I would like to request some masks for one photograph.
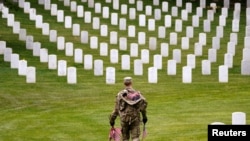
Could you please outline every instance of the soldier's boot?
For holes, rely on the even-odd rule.
[[[132,139],[132,141],[140,141],[140,139],[139,138],[136,138]]]

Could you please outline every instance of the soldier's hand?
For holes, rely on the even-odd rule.
[[[112,126],[113,127],[115,123],[114,121],[110,121],[110,126]]]
[[[148,119],[147,118],[143,118],[143,123],[146,124]]]

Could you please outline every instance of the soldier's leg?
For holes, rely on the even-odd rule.
[[[121,122],[121,128],[122,126],[121,130],[122,136],[122,141],[129,141],[130,136],[129,131],[129,127],[127,123]]]
[[[131,126],[131,133],[132,141],[139,141],[140,131],[140,121],[138,120],[139,121],[135,121]]]

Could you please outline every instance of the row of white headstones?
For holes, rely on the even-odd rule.
[[[64,59],[57,62],[57,58],[55,54],[48,55],[48,49],[42,48],[40,42],[34,42],[33,36],[27,35],[26,30],[20,28],[20,22],[14,20],[14,14],[8,13],[8,8],[3,8],[2,17],[7,19],[7,25],[13,27],[13,33],[19,34],[19,39],[25,41],[26,41],[26,49],[33,49],[33,56],[40,56],[40,62],[48,62],[49,69],[58,69],[58,76],[67,76],[67,63]],[[57,36],[57,30],[49,30],[49,23],[42,23],[42,15],[36,15],[35,9],[29,7],[29,2],[19,1],[19,6],[24,8],[24,12],[29,10],[30,20],[36,20],[36,28],[43,28],[43,35],[50,35],[50,42],[57,42],[57,50],[65,50],[66,55],[72,56],[74,53],[75,63],[83,63],[84,59],[84,69],[92,69],[93,59],[92,54],[87,54],[83,56],[83,49],[77,49],[73,50],[73,43],[69,42],[65,42],[65,38],[61,36]],[[211,75],[211,62],[216,62],[216,52],[220,45],[220,40],[223,36],[223,26],[225,26],[225,19],[227,16],[227,8],[223,8],[222,13],[220,20],[221,25],[217,29],[218,35],[213,38],[213,46],[209,51],[208,60],[203,60],[202,65],[202,75]],[[195,54],[191,54],[187,55],[187,66],[183,67],[183,83],[192,83],[192,69],[195,68],[195,57],[201,55],[202,55],[202,46],[206,44],[206,33],[199,33],[200,41],[195,46]],[[219,67],[219,82],[227,82],[228,78],[227,74],[228,68],[232,67],[233,57],[235,53],[235,47],[237,43],[237,33],[231,33],[230,40],[233,40],[228,43],[228,52],[225,56],[225,65]],[[168,43],[161,43],[161,54],[154,55],[154,63],[153,67],[148,68],[148,77],[150,83],[157,83],[157,69],[162,69],[162,57],[168,56]],[[134,75],[143,75],[143,63],[149,63],[149,50],[155,50],[157,46],[157,37],[149,37],[150,46],[149,49],[145,49],[141,50],[141,59],[134,60]],[[133,42],[130,46],[130,55],[122,55],[121,68],[124,70],[130,70],[130,57],[138,57],[138,44]],[[181,62],[181,49],[173,49],[173,59],[168,60],[168,75],[176,75],[176,64]],[[248,74],[249,72],[249,57],[247,57],[249,50],[246,43],[249,33],[249,26],[246,29],[245,47],[246,51],[243,52],[243,73]],[[115,69],[112,67],[106,67],[106,83],[111,84],[115,83]],[[238,22],[233,22],[233,31],[238,33],[239,21],[240,5],[238,2],[235,6],[234,19]],[[94,60],[94,75],[103,75],[103,63],[102,60]],[[115,49],[110,49],[110,59],[111,63],[119,63],[119,50]],[[74,32],[74,27],[78,27],[81,25],[73,24],[73,29],[73,33],[81,33],[81,43],[88,43],[88,32],[78,30]],[[108,43],[100,43],[100,55],[104,56],[108,56]],[[90,39],[90,46],[93,50],[98,48],[98,37],[93,35]],[[189,37],[182,37],[182,49],[189,49],[189,38],[192,38],[191,34],[187,34]],[[58,22],[64,22],[63,18],[58,18],[59,17],[64,17],[63,11],[53,9],[52,7],[58,7],[51,4],[51,13],[52,11],[56,11]],[[5,61],[11,61],[12,52],[10,48],[4,49]],[[208,27],[209,23],[213,20],[213,15],[215,11],[213,10],[212,12],[208,12],[208,19],[204,21],[204,27]],[[108,35],[107,25],[100,25],[92,27],[101,27],[101,36]],[[119,39],[120,43],[120,50],[126,50],[126,42],[127,42],[125,37]],[[177,33],[170,33],[170,44],[174,44],[174,41],[177,42]],[[141,40],[145,42],[145,31],[138,34],[139,45],[142,44]],[[69,83],[76,83],[76,68],[70,72],[75,72],[74,77]],[[110,39],[117,39],[117,32],[111,32]],[[91,19],[91,12],[85,12],[85,19]],[[182,27],[181,21],[186,19],[184,18],[176,22],[177,27]],[[191,26],[187,28],[187,33],[192,33],[193,33],[193,27]],[[129,31],[133,33],[136,26],[130,26]],[[26,61],[24,60],[19,60],[15,53],[13,60]],[[166,21],[171,20],[171,16],[167,15]],[[150,27],[154,27],[154,22],[149,22]],[[65,23],[71,18],[65,16]],[[67,23],[64,28],[71,28],[71,26],[67,27],[66,25],[72,25],[72,24]],[[109,42],[117,44],[117,40],[113,40]],[[204,29],[204,32],[210,32],[210,29]],[[177,32],[181,32],[183,28],[177,29]],[[166,28],[159,27],[160,32],[161,31]],[[3,41],[1,48],[7,47],[5,46]],[[149,30],[153,30],[155,28],[148,28]],[[126,18],[120,21],[126,21]],[[201,9],[196,11],[203,11]],[[149,20],[155,20],[154,18]],[[78,34],[74,36],[80,36]],[[101,65],[102,67],[96,67]],[[198,20],[193,20],[194,21],[200,21]],[[175,7],[171,9],[178,8]],[[150,12],[146,12],[146,14]],[[196,12],[199,13],[203,12]]]

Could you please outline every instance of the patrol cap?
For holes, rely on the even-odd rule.
[[[124,83],[127,83],[132,82],[132,77],[124,77]]]

